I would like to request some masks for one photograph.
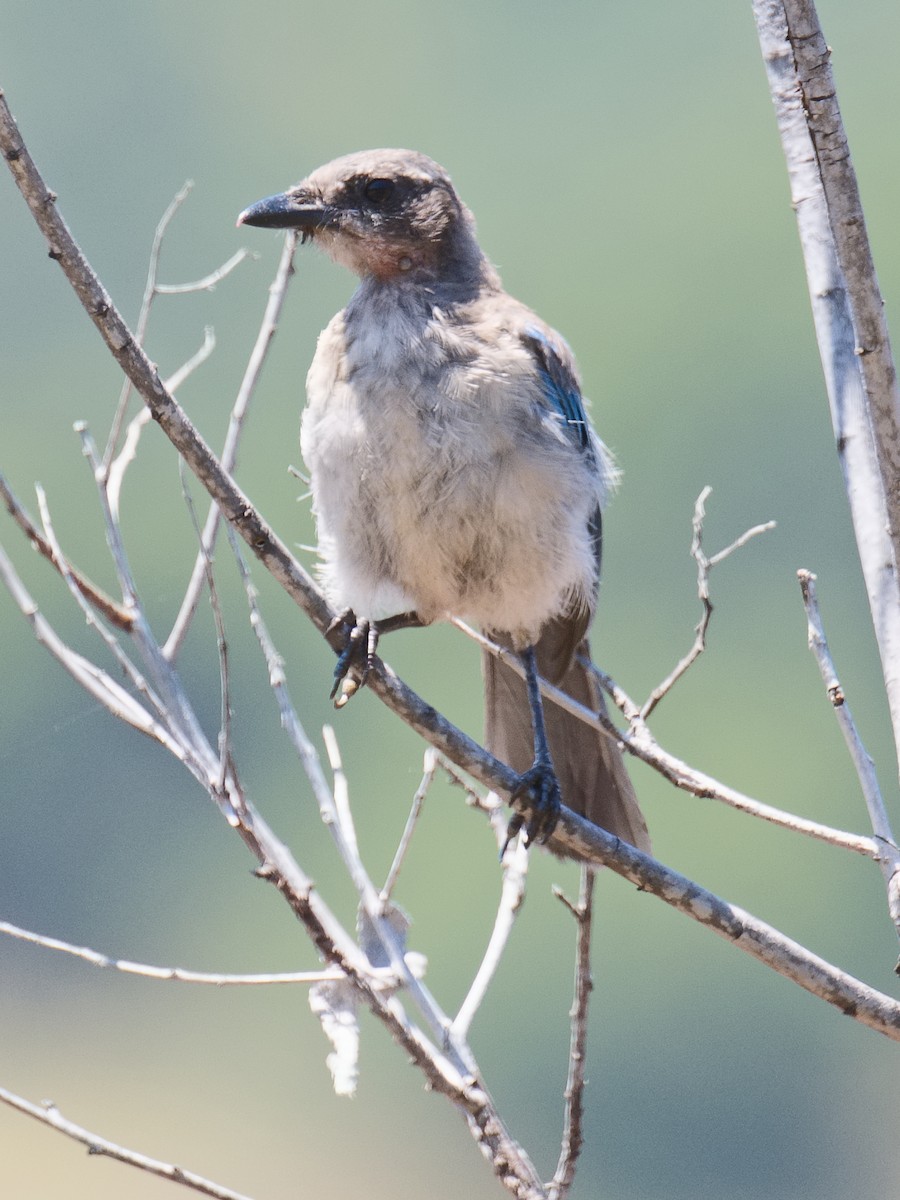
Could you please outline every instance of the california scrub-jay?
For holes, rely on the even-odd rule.
[[[297,229],[362,280],[353,297],[321,334],[307,380],[307,403],[301,422],[301,450],[310,473],[324,584],[331,602],[347,613],[348,644],[335,672],[339,683],[357,657],[371,661],[379,632],[451,617],[468,617],[521,658],[526,680],[490,653],[483,653],[487,747],[523,776],[515,795],[530,811],[525,837],[547,840],[558,818],[561,797],[570,808],[643,850],[650,849],[647,830],[617,745],[539,694],[538,673],[596,712],[604,701],[584,662],[599,577],[602,506],[615,473],[609,455],[587,422],[574,360],[564,339],[503,290],[498,274],[477,245],[474,221],[442,167],[424,155],[404,150],[377,150],[348,155],[325,165],[285,193],[264,199],[241,213],[238,224]],[[514,816],[510,836],[524,821]]]

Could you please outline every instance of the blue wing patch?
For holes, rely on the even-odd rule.
[[[590,442],[588,425],[579,387],[573,371],[550,336],[537,326],[528,326],[523,331],[522,340],[536,359],[546,399],[563,419],[566,432],[574,444],[583,449],[588,449]]]

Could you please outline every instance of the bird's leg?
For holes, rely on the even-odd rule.
[[[510,842],[524,825],[526,846],[534,841],[547,842],[558,821],[561,805],[561,795],[549,749],[540,690],[536,656],[534,646],[530,646],[519,654],[525,670],[526,687],[532,720],[535,758],[531,768],[522,775],[511,799],[526,801],[532,810],[526,826],[524,814],[515,813],[509,823],[501,858]]]
[[[326,632],[330,634],[343,627],[346,631],[346,639],[334,670],[334,682],[330,695],[337,708],[343,707],[364,684],[374,662],[380,637],[384,634],[405,628],[422,626],[424,623],[415,611],[401,613],[377,622],[365,620],[358,621],[353,610],[347,609],[337,616]],[[356,668],[355,676],[350,675],[352,668]]]

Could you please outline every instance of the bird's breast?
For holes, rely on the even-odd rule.
[[[591,508],[591,480],[581,456],[548,432],[544,438],[527,379],[518,377],[516,353],[499,345],[493,362],[485,362],[476,340],[441,323],[415,328],[402,312],[376,330],[371,321],[349,325],[343,314],[322,334],[308,380],[308,404],[302,423],[302,451],[310,471],[326,579],[335,600],[370,616],[387,615],[374,609],[405,602],[428,621],[451,614],[468,616],[490,628],[534,631],[572,594],[592,596],[595,566],[587,526]]]

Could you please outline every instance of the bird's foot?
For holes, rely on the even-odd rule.
[[[515,812],[507,827],[507,835],[501,853],[502,859],[510,843],[524,826],[525,832],[525,843],[528,847],[535,841],[545,844],[552,834],[558,821],[561,808],[561,793],[552,763],[549,758],[536,758],[531,768],[520,776],[519,782],[511,796],[512,801],[521,801],[529,806],[529,815]]]
[[[338,615],[329,627],[326,633],[331,634],[339,630],[344,630],[345,642],[334,670],[334,682],[330,695],[336,708],[342,708],[364,684],[374,661],[379,637],[379,627],[373,622],[357,620],[353,611],[349,609]]]

